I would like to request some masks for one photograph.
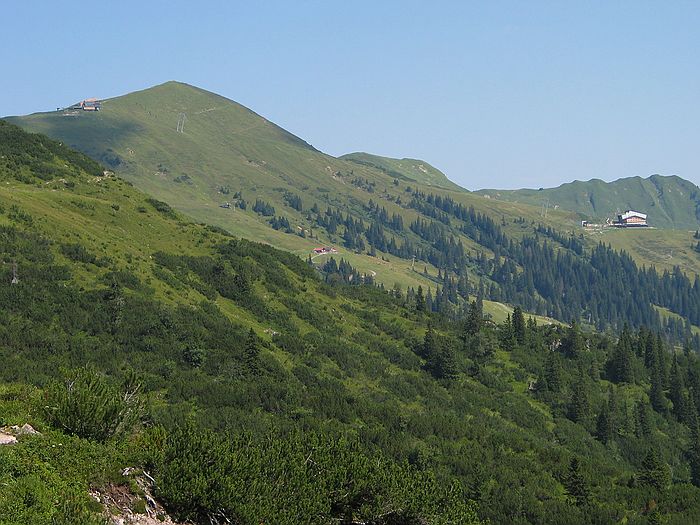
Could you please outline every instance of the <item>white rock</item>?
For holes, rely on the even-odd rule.
[[[3,445],[11,445],[16,443],[17,441],[16,437],[9,434],[7,434],[0,432],[0,446]]]

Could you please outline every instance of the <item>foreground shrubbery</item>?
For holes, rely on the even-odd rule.
[[[176,515],[201,523],[225,523],[227,518],[234,523],[342,523],[408,524],[477,523],[475,507],[458,483],[439,483],[430,472],[398,464],[377,453],[367,453],[354,441],[316,433],[271,434],[266,436],[223,436],[188,425],[177,429],[167,436],[161,431],[152,432],[159,444],[151,449],[159,495]]]
[[[55,381],[50,384],[46,393],[46,408],[48,420],[57,428],[67,433],[88,439],[103,441],[113,437],[121,437],[130,431],[138,420],[142,410],[142,404],[138,394],[139,386],[132,381],[127,381],[120,387],[113,384],[100,374],[88,367],[73,370],[63,381]]]
[[[88,488],[103,490],[111,485],[129,487],[130,482],[120,474],[125,467],[141,467],[155,475],[156,495],[174,516],[192,523],[255,525],[259,523],[297,524],[355,523],[407,525],[462,523],[479,523],[475,506],[457,481],[437,480],[433,473],[393,461],[379,453],[366,451],[357,440],[316,432],[272,432],[260,437],[249,434],[218,434],[190,423],[168,431],[160,426],[104,443],[104,438],[117,435],[114,412],[100,408],[104,405],[110,406],[119,390],[93,370],[83,368],[69,373],[66,380],[53,384],[48,394],[24,388],[5,388],[0,391],[3,421],[11,423],[29,418],[43,433],[21,437],[18,444],[0,449],[0,524],[103,525],[102,507],[88,496]],[[55,430],[41,420],[41,400],[58,400],[72,408],[65,414],[48,413]],[[64,435],[68,426],[86,437]],[[98,401],[91,400],[89,393],[96,395]]]

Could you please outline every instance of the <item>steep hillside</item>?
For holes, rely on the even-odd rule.
[[[695,184],[676,176],[653,175],[647,178],[633,177],[620,179],[609,183],[596,179],[567,183],[555,188],[544,189],[496,190],[487,189],[477,192],[498,199],[526,203],[541,207],[547,205],[551,208],[557,207],[578,213],[584,218],[598,222],[604,222],[606,218],[614,218],[618,212],[631,209],[648,213],[650,225],[661,228],[696,230],[700,224],[700,189]]]
[[[424,524],[481,523],[549,524],[695,522],[700,515],[700,455],[696,407],[700,405],[700,363],[691,349],[672,358],[665,340],[647,330],[623,331],[618,339],[526,319],[519,307],[501,324],[485,322],[479,301],[472,301],[465,319],[432,311],[423,292],[383,291],[342,261],[317,270],[294,255],[195,223],[66,147],[0,122],[0,362],[0,433],[7,445],[0,445],[0,515],[4,524],[97,525],[101,504],[131,505],[141,513],[152,505],[138,480],[148,480],[154,495],[175,518],[196,523]],[[616,270],[633,281],[639,277],[627,263]],[[481,232],[487,237],[496,226],[484,221]],[[41,434],[20,430],[27,422]]]
[[[344,238],[344,227],[328,229],[327,211],[337,212],[367,225],[376,219],[368,207],[370,200],[384,208],[390,219],[395,214],[402,216],[403,228],[386,229],[387,239],[393,234],[399,246],[405,239],[418,246],[426,244],[409,229],[411,222],[424,215],[409,205],[412,190],[449,195],[464,205],[505,220],[507,229],[518,237],[526,230],[513,221],[522,217],[539,218],[539,209],[524,205],[496,202],[468,194],[427,164],[421,163],[427,173],[393,160],[370,156],[371,162],[362,164],[326,155],[239,104],[214,94],[182,83],[168,83],[105,101],[101,112],[64,111],[43,113],[9,119],[31,131],[44,133],[91,156],[148,193],[200,221],[222,227],[231,232],[306,256],[314,247],[330,244],[342,250],[342,255],[364,272],[376,274],[376,279],[389,287],[397,282],[403,286],[432,286],[420,273],[410,271],[411,254],[397,255],[375,246],[378,257],[368,257],[368,251]],[[575,227],[575,215],[561,213],[552,215],[551,221]],[[465,249],[474,256],[484,248],[466,236],[461,236]],[[426,266],[431,275],[436,276],[438,269],[428,259],[419,261],[419,268]],[[180,115],[185,115],[184,132],[177,132]],[[397,185],[391,171],[403,172]],[[274,229],[271,224],[274,217],[283,218]],[[358,233],[367,245],[368,240],[362,231]],[[254,211],[257,200],[263,204]],[[222,208],[228,202],[231,208]]]
[[[591,261],[598,238],[581,237],[577,213],[558,209],[542,215],[540,207],[503,201],[467,192],[441,188],[432,183],[443,178],[421,163],[426,173],[402,161],[362,156],[363,163],[330,157],[233,101],[185,84],[171,82],[104,102],[101,112],[57,111],[13,119],[27,128],[43,131],[105,163],[137,187],[202,222],[218,226],[234,234],[285,249],[319,264],[329,261],[330,253],[311,254],[315,247],[330,247],[360,272],[387,287],[415,292],[421,285],[431,308],[455,316],[464,310],[467,301],[481,289],[487,301],[486,310],[501,321],[509,310],[495,303],[520,304],[533,314],[565,321],[578,318],[598,327],[620,329],[625,322],[639,328],[642,324],[666,331],[675,340],[683,340],[685,329],[670,319],[662,320],[655,307],[667,308],[696,324],[700,322],[689,303],[677,298],[692,286],[693,272],[700,268],[700,257],[691,247],[692,235],[686,232],[687,242],[674,260],[666,257],[666,241],[632,250],[638,266],[662,263],[663,270],[682,262],[689,281],[676,280],[660,292],[646,290],[655,281],[645,272],[626,293],[648,295],[641,308],[631,302],[634,295],[612,296],[616,285],[606,266],[628,262],[614,254]],[[599,282],[605,297],[593,297],[592,282]],[[588,286],[576,275],[590,273]],[[415,172],[432,177],[429,185]],[[595,309],[588,305],[595,298]]]
[[[397,159],[379,156],[361,152],[357,152],[341,156],[340,158],[346,160],[362,165],[373,167],[385,172],[387,175],[401,179],[416,182],[430,186],[435,186],[447,189],[459,191],[467,191],[448,179],[445,174],[425,161],[414,159]]]

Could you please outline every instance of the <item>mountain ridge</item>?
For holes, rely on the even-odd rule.
[[[319,245],[343,245],[346,240],[307,217],[316,204],[322,212],[331,209],[357,220],[369,220],[369,200],[379,202],[389,215],[398,214],[403,217],[404,231],[397,235],[397,240],[413,237],[408,225],[423,214],[406,206],[409,189],[451,195],[467,206],[474,206],[495,216],[508,218],[510,224],[519,217],[536,214],[538,209],[489,201],[462,190],[452,190],[403,179],[398,187],[386,170],[325,154],[256,113],[222,96],[178,82],[170,82],[107,100],[100,112],[49,112],[8,119],[30,131],[47,134],[103,163],[144,191],[198,220],[224,228],[234,234],[269,243],[303,256]],[[392,254],[380,253],[375,258],[351,249],[343,254],[356,266],[367,273],[374,272],[387,287],[397,282],[405,286],[431,285],[419,272],[409,270],[410,263],[398,262]],[[289,228],[305,236],[293,235],[269,227],[270,216],[252,213],[250,208],[258,199],[270,205],[269,210],[289,221]],[[221,207],[238,195],[250,204],[248,210]],[[177,133],[178,115],[187,114],[183,133]],[[291,192],[298,197],[297,209],[290,207],[286,199]],[[472,240],[462,239],[473,255],[480,249]],[[575,225],[576,221],[562,213],[557,219]],[[433,276],[438,273],[438,268],[423,264]],[[517,233],[523,228],[512,228]]]
[[[574,180],[552,188],[504,190],[490,189],[477,190],[478,194],[497,199],[543,206],[557,206],[581,214],[582,218],[601,222],[628,208],[648,213],[650,224],[658,227],[680,229],[697,229],[700,224],[700,188],[692,182],[675,175],[666,176],[655,174],[645,178],[639,176],[625,177],[608,182],[595,178],[585,181]]]
[[[449,181],[443,173],[421,160],[401,160],[358,152],[337,158],[315,149],[310,144],[231,99],[185,83],[173,81],[107,100],[100,112],[47,112],[9,119],[28,130],[46,134],[98,160],[143,191],[199,221],[226,229],[232,234],[268,243],[306,258],[317,246],[334,246],[342,250],[342,256],[361,271],[370,274],[386,286],[435,288],[445,259],[422,254],[440,251],[429,233],[411,226],[416,221],[439,223],[446,243],[450,235],[460,242],[471,261],[472,286],[478,285],[479,271],[476,261],[481,253],[491,257],[493,248],[483,245],[478,237],[468,236],[459,221],[453,223],[431,204],[415,202],[438,197],[441,203],[450,202],[499,221],[502,228],[513,240],[531,234],[537,223],[570,234],[577,233],[583,214],[564,206],[542,213],[541,199],[487,199],[481,192],[470,192]],[[653,229],[633,236],[606,231],[606,243],[632,253],[639,264],[670,270],[679,263],[690,272],[700,273],[700,261],[687,228],[667,234]],[[185,113],[184,132],[179,132],[179,116]],[[651,225],[658,225],[658,214],[650,214]],[[600,240],[587,235],[589,248]],[[340,218],[351,229],[336,225]],[[355,227],[367,230],[371,230],[353,234]],[[412,254],[419,255],[413,264]]]
[[[339,157],[340,159],[347,160],[363,165],[371,166],[379,169],[385,172],[389,175],[447,189],[461,191],[468,191],[452,181],[442,172],[424,160],[411,158],[404,158],[400,159],[377,155],[364,152],[353,152]]]

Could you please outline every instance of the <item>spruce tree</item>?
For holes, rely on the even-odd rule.
[[[481,281],[480,284],[478,292],[476,298],[476,308],[479,313],[481,318],[483,319],[483,306],[484,286],[483,281]]]
[[[477,334],[480,330],[483,322],[483,313],[479,309],[478,305],[476,301],[472,301],[469,307],[465,324],[465,336],[473,336]]]
[[[456,359],[454,349],[443,341],[440,341],[434,331],[430,322],[424,338],[422,353],[425,360],[425,367],[436,379],[453,379],[457,374]]]
[[[572,391],[568,409],[568,417],[573,421],[582,425],[586,426],[590,417],[590,410],[591,410],[588,386],[585,375],[580,369],[579,372],[579,378],[574,384]]]
[[[422,357],[428,361],[433,358],[437,351],[437,340],[431,322],[428,322],[426,333],[425,332],[422,348]]]
[[[644,343],[645,346],[644,351],[644,359],[646,368],[651,371],[653,367],[657,362],[658,353],[657,352],[657,339],[650,333],[649,336],[645,338]]]
[[[617,423],[616,421],[618,409],[617,404],[617,396],[611,385],[608,394],[608,399],[603,405],[598,416],[596,424],[596,437],[604,444],[609,443],[614,437],[617,430]]]
[[[688,427],[691,431],[700,425],[700,421],[698,418],[698,414],[696,406],[693,397],[689,395],[686,399],[686,417],[685,422]]]
[[[423,289],[421,285],[419,285],[416,294],[416,311],[420,312],[424,312],[426,310],[425,297],[424,299]]]
[[[259,340],[253,329],[251,328],[246,339],[243,357],[243,361],[248,374],[255,375],[259,373]]]
[[[629,331],[629,327],[625,324],[622,332],[613,352],[613,356],[609,364],[611,378],[616,382],[634,383],[633,364],[634,356],[632,346],[632,339]]]
[[[500,326],[500,337],[503,349],[510,351],[514,349],[516,341],[511,320],[510,314],[507,314],[507,316],[503,323]]]
[[[439,347],[431,367],[434,376],[439,379],[454,379],[457,375],[457,370],[455,352],[451,345],[447,344],[441,344]]]
[[[545,377],[548,390],[554,393],[560,393],[562,386],[562,373],[563,375],[562,365],[558,353],[554,352],[550,352],[547,358],[547,361],[545,365],[544,377]]]
[[[641,400],[636,406],[636,431],[635,433],[638,438],[644,438],[650,436],[652,433],[652,417],[647,403]]]
[[[568,472],[563,482],[565,488],[568,495],[574,499],[576,505],[580,507],[586,506],[588,504],[590,496],[590,492],[586,482],[580,470],[580,465],[579,460],[575,457],[573,457],[570,462]]]
[[[526,339],[526,328],[524,315],[522,310],[520,306],[516,306],[513,311],[512,318],[512,324],[513,334],[518,344],[523,345]]]
[[[667,402],[663,390],[663,381],[661,376],[660,367],[657,363],[652,369],[651,378],[651,383],[649,395],[651,405],[654,410],[660,413],[665,413],[667,406]]]
[[[679,421],[684,421],[686,417],[684,388],[683,379],[678,362],[677,354],[674,351],[671,372],[669,397],[673,405],[672,411]]]
[[[666,346],[660,334],[657,334],[657,342],[656,346],[657,354],[657,362],[659,366],[659,372],[663,387],[667,388],[669,384],[669,372],[668,353],[666,350]]]
[[[573,320],[570,326],[567,330],[562,342],[563,350],[567,357],[575,359],[581,356],[584,350],[584,339],[575,320]]]
[[[691,440],[689,454],[689,458],[691,479],[691,483],[696,487],[700,487],[700,427],[698,423],[698,419],[696,410],[693,403],[692,405],[691,403],[694,416],[690,418],[692,419],[691,425]]]
[[[604,444],[608,444],[612,437],[613,431],[611,417],[607,403],[602,407],[597,419],[596,426],[596,436],[599,441]]]
[[[650,448],[643,461],[639,472],[637,478],[640,484],[644,486],[649,486],[654,488],[659,491],[663,490],[670,484],[671,478],[669,467],[660,457],[656,450]]]

